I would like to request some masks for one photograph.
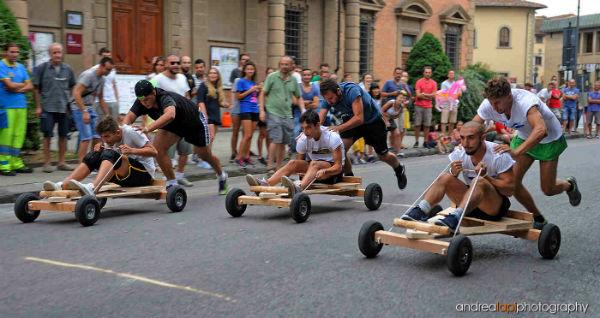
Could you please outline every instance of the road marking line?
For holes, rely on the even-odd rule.
[[[88,270],[111,274],[118,276],[132,279],[164,287],[166,287],[189,291],[199,294],[210,296],[222,299],[229,302],[237,302],[231,298],[221,294],[206,291],[193,288],[189,286],[183,286],[160,281],[136,275],[128,274],[86,265],[74,264],[50,260],[41,258],[33,257],[25,257],[24,259],[26,260],[49,264],[58,266]]]

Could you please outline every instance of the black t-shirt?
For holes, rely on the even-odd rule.
[[[231,84],[233,84],[236,78],[240,77],[241,71],[237,68],[236,68],[231,72],[230,76],[230,80],[229,78]]]
[[[175,106],[176,114],[175,119],[161,129],[169,131],[179,136],[184,137],[200,129],[205,129],[199,118],[199,113],[198,106],[184,96],[158,88],[156,88],[156,100],[157,108],[149,109],[143,106],[139,100],[136,100],[130,110],[132,112],[136,115],[139,116],[146,114],[156,121],[164,113],[164,109],[170,106]]]
[[[198,91],[198,103],[202,102],[205,104],[207,113],[208,119],[218,122],[222,121],[221,120],[220,115],[220,110],[219,97],[217,92],[217,98],[212,98],[207,95],[208,91],[207,87],[204,82],[199,85]]]

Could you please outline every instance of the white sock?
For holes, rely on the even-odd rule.
[[[176,185],[178,184],[176,179],[171,179],[173,180],[167,180],[166,182],[166,186],[172,185]]]
[[[453,214],[457,219],[461,219],[460,218],[464,211],[463,212],[463,208],[458,207],[450,214]]]
[[[418,205],[419,207],[422,211],[424,213],[427,215],[428,215],[431,209],[431,207],[430,203],[425,200],[422,200]]]
[[[222,170],[222,171],[221,175],[216,174],[218,175],[217,176],[218,180],[221,181],[226,180],[228,177],[228,175],[225,170]]]
[[[62,186],[63,182],[61,181],[59,182],[57,182],[56,185],[59,189],[62,189]]]
[[[184,176],[184,172],[176,172],[176,180],[179,180],[183,178]]]

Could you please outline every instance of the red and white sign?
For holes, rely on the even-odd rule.
[[[82,34],[67,33],[66,36],[66,53],[69,54],[82,54]]]

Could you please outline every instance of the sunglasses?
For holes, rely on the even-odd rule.
[[[179,65],[182,63],[178,62],[170,62],[171,65]]]

